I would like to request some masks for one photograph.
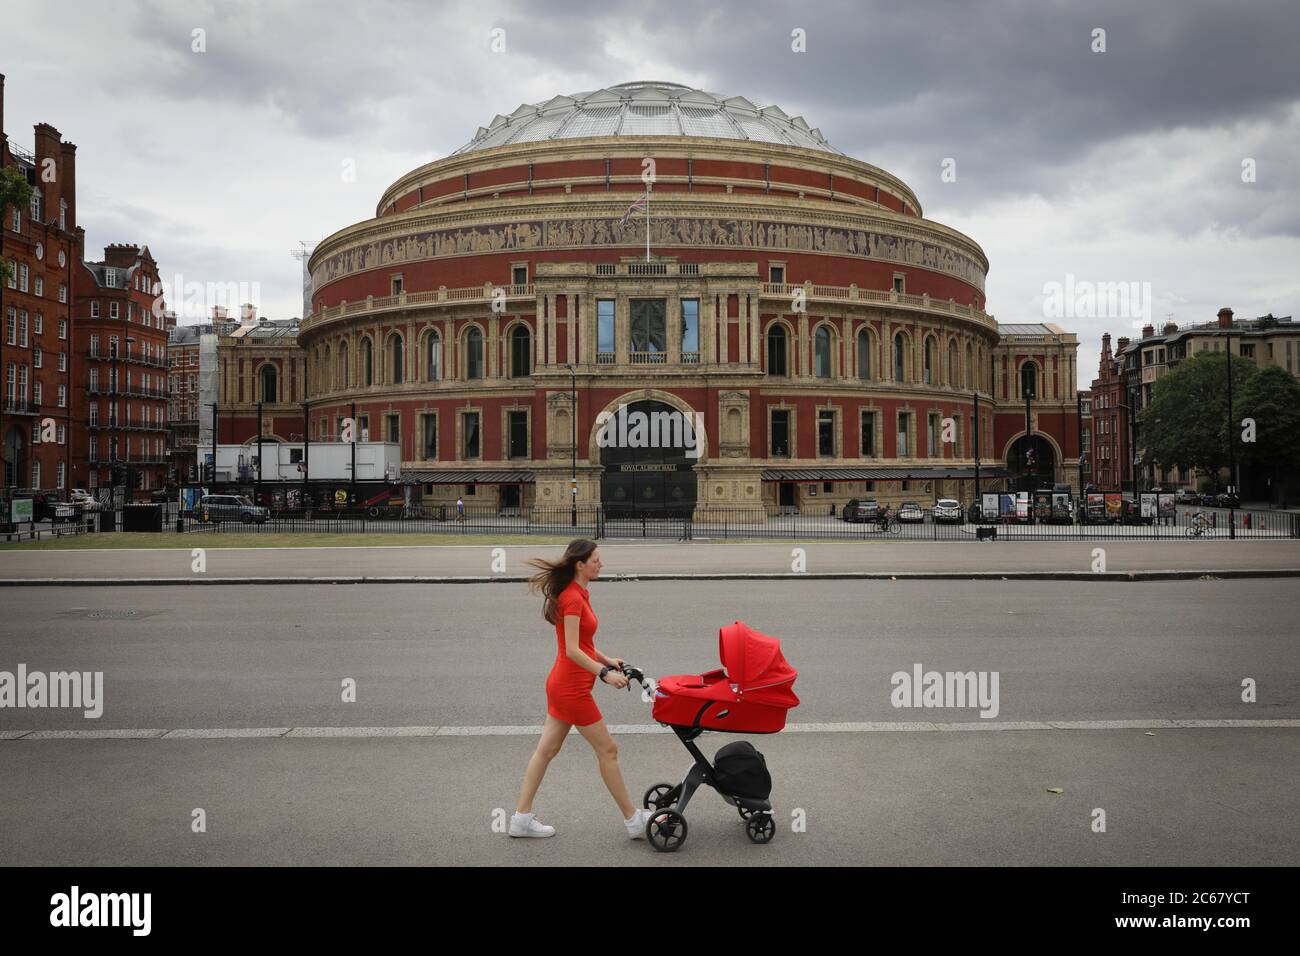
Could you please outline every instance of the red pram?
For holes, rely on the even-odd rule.
[[[674,675],[661,678],[654,699],[653,718],[663,724],[735,733],[775,733],[785,727],[787,711],[800,703],[792,688],[797,673],[783,657],[778,639],[756,632],[740,621],[720,629],[719,650],[722,668],[698,675]]]
[[[785,725],[787,711],[800,703],[792,688],[797,673],[782,656],[778,639],[758,633],[739,621],[720,630],[719,650],[723,668],[698,675],[664,676],[655,687],[636,666],[623,665],[623,672],[653,694],[653,719],[670,726],[695,760],[685,779],[680,784],[660,783],[648,788],[642,806],[653,811],[645,832],[655,850],[676,851],[685,841],[688,827],[683,813],[700,784],[714,788],[726,802],[736,807],[745,823],[747,834],[753,843],[768,843],[776,833],[770,801],[771,779],[764,757],[747,741],[736,741],[721,748],[711,764],[693,741],[706,731],[758,734],[779,732]]]

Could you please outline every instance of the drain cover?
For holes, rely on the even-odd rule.
[[[122,610],[105,609],[88,612],[87,617],[91,619],[129,619],[137,616],[137,611],[133,610]]]

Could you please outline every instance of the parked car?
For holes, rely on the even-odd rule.
[[[1193,489],[1185,488],[1175,494],[1175,503],[1186,505],[1198,505],[1202,503],[1201,495]]]
[[[902,503],[897,516],[900,522],[911,523],[920,523],[924,521],[924,512],[918,503],[913,501],[906,501]]]
[[[254,523],[265,523],[270,516],[267,508],[255,505],[246,496],[226,495],[206,495],[200,498],[194,509],[195,518],[211,522],[230,521],[239,521],[245,524]]]
[[[842,510],[841,519],[847,522],[871,522],[877,519],[880,509],[879,502],[875,499],[858,499],[854,498],[846,502]]]
[[[1214,506],[1221,508],[1239,508],[1241,503],[1239,498],[1235,494],[1227,493],[1221,493],[1215,496]]]
[[[70,502],[74,507],[80,507],[83,513],[96,512],[103,510],[104,505],[88,491],[84,489],[73,489],[70,495]]]
[[[937,523],[962,523],[962,506],[954,499],[941,499],[936,502],[933,512],[933,520]]]

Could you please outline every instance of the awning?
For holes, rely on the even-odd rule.
[[[512,484],[535,483],[535,473],[528,471],[492,471],[436,470],[403,471],[401,480],[403,484]]]
[[[959,467],[947,468],[937,467],[887,468],[832,468],[794,469],[766,469],[762,471],[762,481],[876,481],[911,480],[974,479],[976,470],[972,467]],[[1001,478],[1012,477],[1007,468],[995,466],[988,467],[980,466],[980,478]]]

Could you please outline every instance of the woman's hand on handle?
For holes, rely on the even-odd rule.
[[[618,689],[626,687],[629,682],[627,677],[618,670],[609,670],[603,678],[604,682]]]

